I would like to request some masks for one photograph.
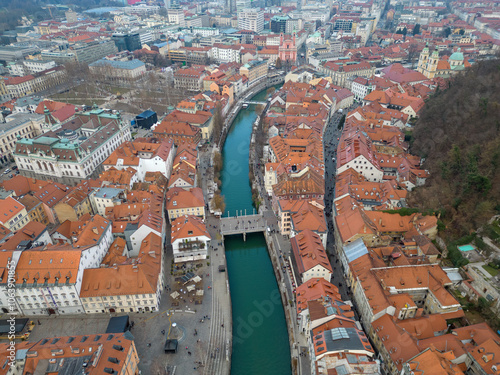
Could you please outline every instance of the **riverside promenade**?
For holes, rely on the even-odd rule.
[[[291,256],[291,245],[289,239],[280,234],[277,218],[272,210],[272,203],[265,189],[263,171],[264,161],[257,158],[254,141],[255,137],[256,125],[259,120],[259,117],[255,123],[253,128],[252,139],[249,156],[249,167],[255,177],[251,187],[258,190],[261,203],[259,209],[266,221],[266,226],[270,229],[264,231],[264,234],[281,296],[286,318],[289,337],[292,366],[292,370],[293,374],[302,375],[309,375],[311,372],[310,364],[311,360],[308,351],[308,345],[304,335],[298,334],[298,326],[295,296],[295,289],[298,284],[293,270]],[[268,104],[261,115],[264,116],[269,106]]]
[[[210,271],[206,277],[211,286],[205,299],[210,299],[211,311],[210,319],[204,321],[204,325],[208,323],[209,327],[209,333],[206,339],[206,355],[202,361],[203,366],[197,370],[206,375],[229,375],[231,369],[232,337],[233,333],[232,310],[229,281],[226,272],[219,272],[219,267],[227,270],[223,236],[237,230],[242,233],[243,224],[236,230],[238,218],[234,226],[232,219],[220,218],[207,210],[206,219],[206,225],[212,239],[209,251],[210,258],[208,260]],[[199,149],[197,165],[202,177],[196,184],[203,190],[205,202],[209,202],[210,198],[208,192],[214,185],[213,159],[215,152],[221,150],[232,124],[242,107],[244,101],[266,88],[283,81],[284,77],[279,76],[272,79],[265,79],[257,83],[249,89],[245,93],[226,116],[219,144],[205,145]],[[265,231],[267,224],[267,220],[255,218],[255,231]],[[247,234],[253,231],[249,222]]]

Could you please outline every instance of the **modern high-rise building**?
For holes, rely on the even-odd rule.
[[[238,13],[248,8],[251,8],[251,0],[236,0],[236,10]]]
[[[138,49],[141,49],[141,44],[140,37],[139,33],[115,33],[112,37],[117,47],[119,52],[126,50],[131,52]]]
[[[184,12],[182,9],[176,8],[172,8],[168,10],[168,18],[170,23],[178,24],[181,27],[185,27],[186,25],[185,17]]]
[[[245,9],[238,13],[238,28],[244,30],[250,30],[260,34],[264,28],[264,14],[263,10],[256,8],[251,9]]]
[[[286,31],[286,26],[287,22],[290,18],[287,16],[273,16],[271,20],[271,27],[270,27],[272,32],[278,34],[287,32]]]

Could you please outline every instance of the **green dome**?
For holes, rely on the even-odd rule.
[[[464,60],[464,56],[462,52],[456,51],[458,52],[454,52],[450,57],[449,60],[459,61],[463,61]]]

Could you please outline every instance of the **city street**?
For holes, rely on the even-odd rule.
[[[348,108],[344,109],[342,113],[337,112],[334,114],[325,128],[323,136],[325,163],[325,195],[324,199],[325,207],[325,217],[328,226],[327,243],[326,249],[333,269],[333,274],[331,282],[338,287],[344,302],[352,299],[349,289],[345,281],[342,266],[338,259],[335,242],[333,220],[334,215],[333,210],[333,200],[335,196],[336,170],[337,149],[342,132],[342,129],[338,129],[338,125],[342,117],[359,106],[356,102]]]

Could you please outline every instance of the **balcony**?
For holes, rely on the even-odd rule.
[[[205,250],[206,246],[205,242],[197,240],[191,241],[186,240],[185,242],[182,242],[178,244],[178,251],[194,251]]]

